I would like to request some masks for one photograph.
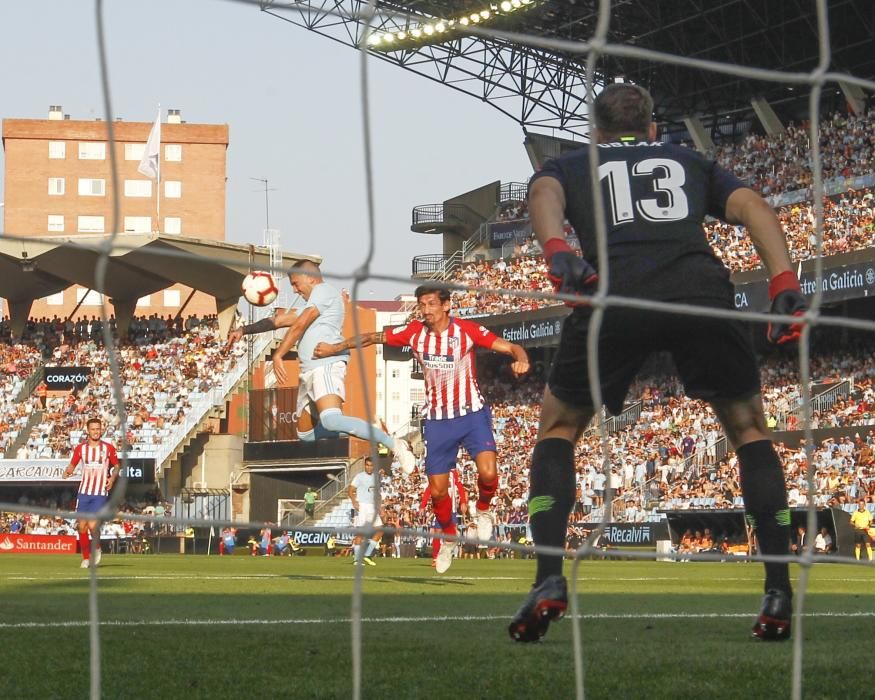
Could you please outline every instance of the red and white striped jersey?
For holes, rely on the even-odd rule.
[[[100,441],[96,446],[86,442],[81,443],[75,447],[71,459],[71,465],[75,467],[81,463],[82,467],[79,494],[86,495],[108,495],[107,483],[110,475],[110,468],[118,465],[119,461],[115,448],[110,444],[104,441]]]
[[[483,409],[485,403],[476,380],[473,348],[479,346],[490,349],[498,337],[483,326],[468,320],[451,317],[449,325],[442,333],[431,332],[421,321],[415,320],[405,325],[386,330],[385,343],[392,346],[410,346],[412,352],[422,367],[426,390],[426,403],[422,411],[423,417],[429,419],[445,419],[457,417]]]

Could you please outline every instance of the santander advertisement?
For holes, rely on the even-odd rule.
[[[72,554],[76,552],[77,540],[76,536],[48,535],[0,534],[0,555],[25,553],[32,554]]]

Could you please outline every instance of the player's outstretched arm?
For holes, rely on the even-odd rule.
[[[321,312],[314,306],[308,306],[299,314],[294,317],[289,325],[289,329],[278,347],[274,352],[272,358],[275,374],[280,384],[285,384],[288,378],[283,363],[283,358],[288,351],[297,344],[304,333],[319,316]]]
[[[807,305],[797,276],[793,269],[784,234],[779,221],[771,206],[759,195],[749,188],[740,188],[732,192],[725,203],[726,219],[730,224],[744,224],[757,251],[770,276],[769,295],[772,313],[790,316],[800,316],[806,311]],[[802,324],[780,322],[769,323],[767,334],[769,341],[775,344],[784,344],[798,340],[801,334]]]
[[[292,309],[286,310],[277,310],[274,316],[265,318],[248,325],[232,329],[229,333],[228,338],[228,344],[230,345],[238,341],[244,336],[268,332],[281,328],[292,326],[297,317],[297,313]]]
[[[376,344],[384,344],[385,340],[384,331],[363,334],[345,339],[339,343],[334,344],[322,342],[315,347],[313,355],[317,359],[336,355],[342,352],[359,347],[363,348]]]
[[[522,346],[512,343],[501,338],[497,338],[492,344],[491,349],[496,352],[510,356],[513,360],[511,367],[514,376],[519,377],[528,373],[530,368],[530,364],[528,356],[525,350]]]

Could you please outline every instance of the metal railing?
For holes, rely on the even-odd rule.
[[[466,224],[473,224],[478,220],[482,221],[483,217],[466,205],[450,203],[420,205],[413,208],[412,215],[412,227],[432,225],[444,225],[461,226]]]
[[[811,409],[812,413],[829,411],[832,407],[839,399],[846,400],[850,397],[853,388],[852,379],[845,379],[832,386],[828,389],[811,398]],[[785,415],[779,418],[779,424],[786,429],[788,417],[793,416],[797,419],[797,424],[801,426],[803,419],[802,413],[803,409],[801,399],[800,399],[795,407]]]
[[[499,194],[499,203],[503,203],[515,201],[525,201],[528,196],[528,183],[518,182],[501,183]]]
[[[604,418],[605,429],[608,434],[620,431],[627,426],[636,422],[640,417],[643,408],[641,400],[625,408],[621,413],[616,416],[612,416]],[[598,423],[596,422],[584,431],[584,437],[590,436],[598,432]]]
[[[477,231],[468,239],[463,242],[462,251],[462,257],[464,261],[469,261],[476,249],[488,238],[489,230],[489,222],[485,222],[479,226]]]
[[[449,256],[445,254],[422,254],[414,257],[412,261],[412,273],[414,276],[423,275],[431,275],[441,270],[445,262]]]
[[[359,458],[350,465],[344,468],[337,476],[330,475],[328,480],[317,492],[317,500],[314,511],[314,515],[324,510],[333,503],[336,496],[345,492],[353,476],[363,469],[363,458]],[[306,514],[304,508],[304,503],[302,499],[277,499],[277,523],[284,527],[291,527],[303,523],[306,519]]]

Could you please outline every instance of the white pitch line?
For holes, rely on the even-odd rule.
[[[127,576],[107,574],[99,575],[99,579],[104,581],[121,580],[163,580],[167,581],[208,580],[286,580],[291,579],[337,581],[354,581],[355,575],[327,575],[290,572],[286,573],[234,575],[186,575],[182,574],[136,575]],[[422,575],[376,575],[366,577],[371,580],[421,580],[427,577],[434,580],[459,581],[530,581],[531,577],[521,576],[432,576],[424,569]],[[694,582],[699,579],[692,577],[616,577],[608,576],[590,577],[579,577],[577,582],[664,582],[673,581]],[[0,580],[21,581],[88,581],[87,572],[80,575],[52,576],[0,575]],[[873,581],[873,577],[834,577],[826,578],[816,577],[816,582],[868,583]],[[757,580],[758,573],[749,577],[707,577],[707,580],[750,582]]]
[[[282,574],[201,576],[197,575],[136,575],[126,576],[104,575],[100,576],[100,580],[106,581],[119,580],[181,580],[257,580],[274,579],[278,580],[297,579],[351,581],[356,579],[354,575],[346,575],[296,574],[294,571]],[[427,576],[436,580],[461,581],[530,581],[532,577],[518,577],[496,576],[492,577],[436,576],[429,573],[424,569],[422,576],[402,575],[396,576],[390,575],[367,577],[373,580],[421,580]],[[28,581],[64,581],[77,580],[88,581],[88,574],[80,575],[39,577],[18,575],[0,576],[0,579]],[[632,579],[612,579],[616,580],[634,580]]]
[[[352,622],[351,618],[294,618],[273,620],[265,619],[179,619],[157,620],[106,620],[98,622],[101,627],[136,627],[201,625],[199,626],[286,625],[347,624]],[[748,618],[752,616],[750,612],[738,613],[621,613],[617,614],[605,613],[582,614],[579,619],[592,620],[713,619]],[[489,615],[485,616],[421,616],[415,617],[397,616],[362,618],[362,622],[367,624],[394,623],[473,622],[503,620],[507,619],[508,615]],[[0,629],[32,629],[77,628],[87,627],[91,624],[87,620],[76,621],[0,623]],[[810,612],[801,614],[807,618],[868,618],[875,617],[875,611],[863,611],[861,612]]]

